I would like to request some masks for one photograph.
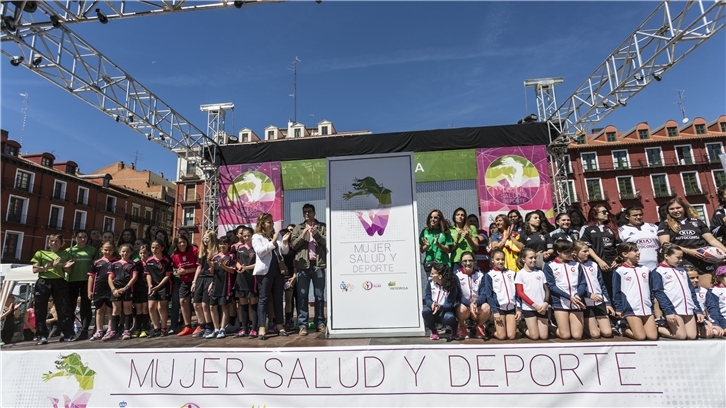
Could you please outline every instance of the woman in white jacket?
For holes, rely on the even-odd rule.
[[[259,331],[259,339],[267,340],[266,321],[268,306],[272,301],[277,330],[280,336],[288,336],[281,322],[284,315],[283,303],[285,278],[281,274],[280,264],[283,264],[282,255],[288,254],[290,234],[286,233],[282,238],[278,232],[274,231],[272,216],[268,213],[263,213],[257,218],[255,233],[252,238],[252,245],[257,258],[253,272],[259,285],[258,317]]]

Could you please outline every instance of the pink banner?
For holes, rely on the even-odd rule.
[[[255,164],[224,166],[220,169],[218,234],[223,234],[239,225],[246,225],[254,227],[258,216],[263,213],[271,213],[277,230],[281,229],[282,209],[281,166],[279,162],[268,162]]]
[[[477,175],[481,214],[482,226],[488,226],[498,214],[506,214],[513,209],[519,210],[523,215],[534,210],[542,210],[550,220],[554,217],[552,202],[551,186],[548,168],[546,146],[527,146],[484,149],[477,149]]]

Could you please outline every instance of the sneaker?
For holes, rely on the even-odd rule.
[[[258,335],[257,331],[253,329],[249,331],[248,337],[251,338],[256,338]]]
[[[43,345],[48,344],[48,341],[46,337],[41,336],[38,340],[36,344],[39,345]]]
[[[88,337],[88,332],[84,330],[80,330],[74,337],[74,340],[78,341],[82,340],[86,340],[90,337]]]
[[[240,330],[232,337],[237,338],[246,337],[246,335],[247,335],[245,330]]]
[[[173,331],[170,331],[164,328],[162,328],[161,331],[160,336],[163,337],[170,336],[168,335],[173,334]]]
[[[320,324],[317,328],[317,332],[320,332],[325,333],[326,331],[326,326],[323,322],[323,324]]]
[[[152,329],[147,332],[147,338],[150,339],[158,337],[160,337],[161,334],[160,331],[159,331]],[[140,336],[141,338],[141,335]]]
[[[124,330],[124,332],[122,334],[122,340],[127,340],[131,339],[131,334],[129,330]]]
[[[461,339],[456,329],[454,328],[452,328],[450,336],[450,340],[452,341],[456,340],[460,340]]]
[[[90,339],[91,341],[100,340],[103,338],[104,334],[102,331],[96,331],[92,337]]]
[[[527,326],[524,318],[523,318],[518,322],[517,327],[519,332],[525,337],[526,337]]]
[[[430,334],[430,339],[433,340],[439,340],[439,336],[437,332],[432,332],[431,336]]]
[[[656,319],[656,323],[657,327],[662,327],[667,328],[668,326],[667,322],[665,318],[666,317],[661,316],[660,318]]]
[[[194,336],[198,335],[201,332],[203,332],[202,326],[201,325],[197,325],[193,333],[191,334]]]
[[[147,338],[148,336],[148,332],[145,330],[141,330],[138,336],[140,338]]]
[[[484,326],[480,325],[476,325],[476,338],[479,339],[485,339],[487,338]]]
[[[59,339],[59,342],[72,342],[75,340],[71,337],[66,337],[62,335],[61,335]]]
[[[131,332],[131,337],[134,338],[139,338],[141,330],[136,329]]]
[[[203,337],[206,339],[212,339],[217,337],[220,333],[220,331],[219,330],[215,330],[211,332],[210,332]]]
[[[226,332],[224,330],[220,330],[222,331],[219,331],[216,337],[218,339],[222,339],[226,337]]]
[[[461,325],[459,326],[458,337],[465,339],[469,339],[470,338],[470,334],[469,329],[466,325]]]
[[[304,327],[301,327],[298,333],[301,336],[307,336],[308,334],[308,332],[307,327],[303,326]]]
[[[115,339],[116,337],[116,332],[112,330],[110,330],[103,336],[102,341],[106,341]]]
[[[288,320],[284,325],[285,330],[288,331],[293,331],[294,327],[294,323],[292,320]]]
[[[616,323],[616,330],[619,335],[623,337],[625,337],[625,330],[626,330],[628,326],[626,321],[624,320],[618,320]]]
[[[176,335],[179,336],[184,336],[193,334],[193,330],[189,327],[185,327]]]
[[[200,327],[202,326],[196,326],[200,329],[195,331],[192,335],[193,338],[203,338],[206,333],[207,330],[202,328]]]

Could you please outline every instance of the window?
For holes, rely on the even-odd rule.
[[[700,183],[697,172],[685,172],[680,174],[681,176],[685,193],[686,196],[701,195],[702,191],[700,185]]]
[[[15,146],[6,145],[5,152],[5,154],[16,156],[18,155],[18,148]]]
[[[617,140],[616,132],[607,132],[606,134],[606,138],[607,142],[616,142]]]
[[[699,124],[695,125],[696,134],[703,135],[701,134],[706,134],[706,128],[704,124]]]
[[[27,217],[27,213],[28,199],[21,197],[10,195],[9,198],[7,210],[6,221],[10,222],[21,223],[26,223]]]
[[[271,130],[267,132],[267,139],[270,140],[274,139],[275,132],[273,131],[275,130]]]
[[[295,130],[294,128],[294,137],[297,138],[301,137],[301,130],[300,128],[296,128]]]
[[[627,176],[625,177],[617,177],[618,190],[620,195],[620,200],[636,199],[637,194],[634,189],[632,176]]]
[[[246,142],[250,141],[249,134],[250,133],[243,133],[242,136],[242,141],[245,142]]]
[[[191,161],[186,161],[186,173],[184,173],[188,175],[192,175],[196,174],[196,166],[195,162]]]
[[[185,186],[184,201],[187,202],[192,202],[196,201],[195,192],[196,186],[193,184],[187,184]]]
[[[59,206],[51,205],[50,208],[50,212],[48,224],[48,229],[59,229],[57,230],[63,229],[63,218],[64,208]]]
[[[183,225],[186,226],[194,226],[194,207],[184,207],[183,212]]]
[[[595,171],[598,169],[597,157],[596,153],[582,153],[581,156],[583,168],[584,172]]]
[[[145,221],[147,224],[151,222],[152,220],[152,210],[148,208],[146,208],[145,211],[145,215],[144,217]]]
[[[601,180],[598,178],[596,179],[586,179],[586,185],[588,197],[588,201],[602,201],[604,198],[602,192]]]
[[[646,148],[645,151],[649,167],[658,167],[663,166],[662,150],[658,147],[659,148]]]
[[[49,158],[45,157],[44,156],[41,160],[41,165],[47,167],[52,167],[53,163],[53,160]]]
[[[573,173],[571,161],[571,159],[569,155],[564,155],[563,157],[564,163],[568,173]]]
[[[6,259],[20,259],[24,233],[17,231],[6,231],[3,243],[3,253],[2,257]]]
[[[696,212],[701,220],[707,225],[709,224],[709,220],[706,216],[706,212],[705,205],[701,204],[693,204],[692,206],[693,208]]]
[[[638,130],[638,136],[640,140],[650,139],[649,138],[649,131],[646,129],[640,129],[642,130]]]
[[[670,197],[671,195],[668,183],[667,174],[651,174],[651,180],[653,188],[655,198]]]
[[[726,122],[720,122],[720,126],[721,132],[726,133]]]
[[[15,189],[30,192],[33,190],[33,185],[34,173],[27,172],[18,170],[16,174],[15,185]]]
[[[625,169],[629,167],[628,154],[626,150],[618,150],[612,152],[613,160],[613,165],[615,169]]]
[[[708,159],[710,163],[720,163],[720,159],[719,157],[723,152],[723,148],[722,143],[706,143],[705,145],[708,155]]]
[[[79,187],[78,191],[77,202],[78,205],[87,205],[88,203],[89,190],[88,189],[83,187]]]
[[[103,187],[108,188],[110,184],[110,182],[108,178],[104,178],[102,184]]]
[[[87,228],[86,227],[86,223],[87,213],[84,211],[80,211],[76,210],[74,216],[74,221],[73,230],[76,231]]]
[[[75,166],[67,165],[66,168],[66,173],[71,175],[75,175],[76,171],[76,167]]]
[[[132,217],[134,217],[134,219],[138,219],[138,218],[140,214],[140,207],[135,205],[133,205],[132,208]]]
[[[57,180],[55,180],[54,185],[53,194],[52,198],[54,199],[63,200],[65,199],[66,187],[67,183]]]
[[[586,142],[585,135],[581,135],[575,138],[577,144],[582,145],[586,144]]]
[[[726,185],[726,172],[723,171],[725,170],[713,170],[712,173],[714,181],[715,186],[717,189],[724,185]]]
[[[327,126],[323,126],[321,129],[321,134],[324,135],[328,135],[328,128]]]
[[[116,211],[116,198],[112,196],[107,196],[106,205],[105,210],[112,213]]]
[[[667,135],[670,137],[674,137],[678,136],[678,128],[676,127],[667,127]]]
[[[574,180],[567,180],[567,192],[570,202],[573,203],[580,202],[576,193],[575,184]]]
[[[693,164],[693,158],[690,145],[683,145],[679,146],[675,146],[676,153],[678,161],[678,164],[683,165],[688,165]]]
[[[111,217],[104,217],[103,226],[103,231],[109,231],[114,232],[115,223],[115,219]]]

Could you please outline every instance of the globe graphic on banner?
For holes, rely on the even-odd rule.
[[[266,174],[255,171],[248,171],[237,176],[229,187],[227,194],[229,202],[233,204],[237,203],[243,205],[249,213],[262,213],[270,211],[275,201],[275,187],[273,182]]]
[[[523,157],[516,155],[507,155],[499,158],[491,163],[487,169],[485,175],[487,189],[492,198],[503,204],[510,205],[522,205],[532,200],[537,193],[540,187],[540,178],[539,173],[533,163]]]

